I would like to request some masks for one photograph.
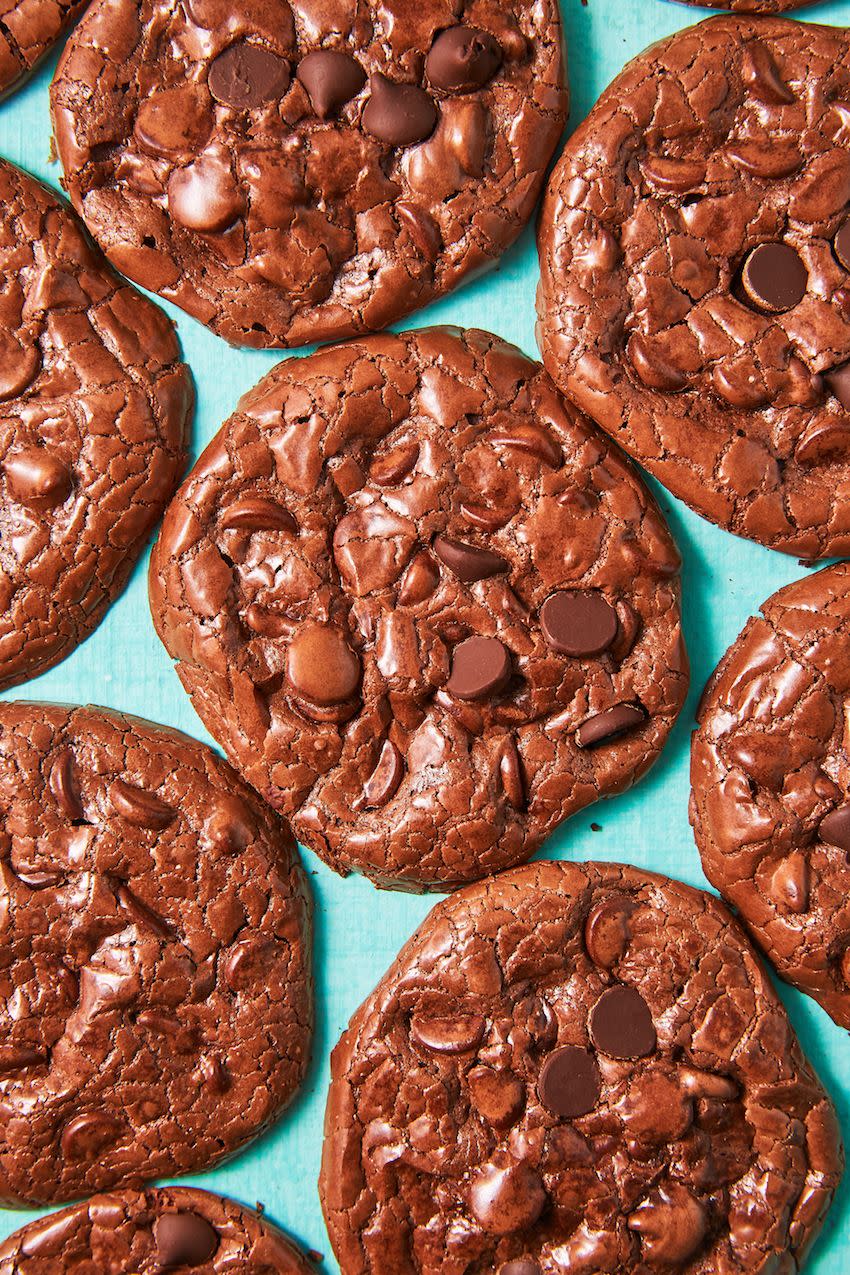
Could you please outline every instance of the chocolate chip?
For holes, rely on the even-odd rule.
[[[540,1268],[536,1261],[524,1259],[511,1261],[503,1265],[499,1268],[499,1275],[540,1275]]]
[[[509,564],[505,559],[491,551],[438,535],[433,542],[434,552],[461,581],[470,582],[486,578],[509,571]]]
[[[762,244],[752,250],[745,263],[741,278],[745,294],[757,308],[767,312],[776,313],[790,310],[804,298],[808,285],[808,272],[797,251],[788,244],[776,242]]]
[[[640,705],[628,704],[619,704],[586,720],[577,728],[575,736],[578,746],[584,748],[593,748],[642,724],[646,719],[646,712]]]
[[[601,593],[595,590],[586,592],[574,591],[560,591],[552,594],[544,601],[540,614],[541,625],[547,641],[556,651],[575,657],[597,655],[606,650],[615,640],[618,630],[618,620],[616,612]]]
[[[599,1097],[601,1084],[599,1072],[595,1059],[587,1050],[577,1046],[566,1046],[557,1050],[548,1057],[542,1068],[538,1085],[539,1098],[546,1109],[555,1116],[571,1119],[587,1114],[595,1107]]]
[[[848,217],[839,229],[833,240],[833,246],[835,255],[839,262],[846,270],[850,271],[850,217]]]
[[[437,109],[429,95],[419,87],[407,84],[396,84],[379,73],[370,77],[370,97],[363,112],[362,123],[364,130],[380,141],[393,146],[407,146],[423,141],[433,132],[437,121]]]
[[[850,851],[850,803],[832,811],[821,820],[818,830],[821,840],[842,850]]]
[[[208,78],[209,91],[219,103],[240,110],[251,110],[268,102],[280,99],[287,91],[290,81],[290,69],[286,60],[259,45],[244,40],[231,45],[220,54],[210,66]]]
[[[850,363],[845,363],[823,374],[823,378],[830,391],[846,410],[850,411]]]
[[[35,508],[52,508],[64,503],[73,486],[70,470],[59,457],[40,447],[28,447],[15,452],[7,457],[3,465],[10,493],[19,503]]]
[[[358,94],[366,82],[365,72],[353,56],[345,52],[330,50],[317,50],[307,55],[298,66],[296,75],[307,91],[313,108],[320,119],[327,119],[336,112],[338,108]]]
[[[349,646],[342,632],[331,625],[314,623],[305,625],[292,640],[287,653],[286,672],[288,681],[295,691],[303,695],[312,702],[321,705],[331,705],[345,702],[355,694],[360,682],[360,661]]]
[[[437,36],[427,57],[425,66],[427,78],[435,88],[448,92],[471,92],[482,87],[492,79],[502,62],[502,50],[497,40],[486,31],[460,25],[443,31]]]
[[[597,1001],[589,1015],[589,1031],[594,1044],[602,1052],[616,1058],[629,1059],[643,1057],[653,1052],[658,1041],[650,1010],[640,993],[632,988],[620,985],[609,989]]]
[[[161,1268],[165,1270],[181,1266],[196,1267],[209,1260],[219,1247],[219,1235],[206,1219],[193,1212],[182,1211],[162,1215],[154,1221],[153,1229],[156,1246],[156,1256]]]
[[[453,651],[451,673],[447,686],[448,691],[455,697],[466,700],[479,700],[498,693],[505,687],[511,676],[511,662],[509,653],[498,639],[478,636],[473,636],[460,643]]]
[[[366,808],[378,808],[386,804],[394,795],[400,785],[404,772],[404,762],[398,748],[389,740],[385,740],[376,767],[364,785],[362,803]]]

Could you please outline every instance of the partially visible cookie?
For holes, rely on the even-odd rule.
[[[719,8],[741,13],[775,14],[811,5],[816,0],[678,0],[679,3],[695,5],[707,8]]]
[[[435,888],[475,879],[527,859],[557,825],[590,802],[624,789],[648,769],[665,743],[686,694],[688,677],[679,612],[679,556],[654,501],[632,468],[585,418],[560,400],[542,367],[487,332],[437,328],[361,340],[278,365],[249,393],[197,463],[168,510],[150,567],[153,620],[199,715],[247,779],[292,822],[297,836],[339,872],[362,871],[383,886]]]
[[[33,178],[0,160],[0,689],[25,681],[64,659],[97,625],[122,588],[183,471],[193,395],[189,369],[182,363],[173,325],[156,306],[121,280],[91,243],[72,210]]]
[[[166,1187],[139,1192],[128,1190],[104,1194],[31,1223],[9,1236],[0,1246],[0,1275],[74,1275],[82,1271],[106,1275],[160,1275],[165,1271],[191,1271],[195,1275],[302,1275],[315,1275],[315,1268],[287,1236],[258,1212],[201,1189]]]
[[[816,998],[840,1025],[850,1029],[850,663],[850,564],[842,563],[806,577],[772,595],[727,652],[704,691],[692,747],[692,821],[706,876],[738,911],[783,978]]]
[[[88,0],[0,0],[0,98],[17,88],[34,69],[86,7]]]
[[[544,362],[557,385],[677,496],[723,528],[787,553],[813,559],[850,553],[850,144],[842,86],[850,77],[850,30],[782,19],[729,17],[711,18],[651,47],[628,64],[568,142],[550,183],[540,221],[539,333]]]
[[[312,1015],[309,902],[290,831],[210,749],[174,731],[102,709],[4,703],[0,705],[0,1076],[0,1200],[7,1203],[68,1201],[98,1190],[206,1168],[250,1141],[280,1113],[304,1076],[309,1056]]]
[[[359,1011],[333,1053],[320,1190],[330,1236],[343,1275],[463,1275],[471,1271],[508,1275],[613,1272],[623,1275],[760,1275],[796,1272],[818,1232],[842,1172],[842,1150],[834,1109],[802,1052],[781,1003],[738,924],[715,897],[629,866],[541,862],[468,888],[435,907]]]
[[[98,242],[122,272],[182,307],[233,344],[269,347],[301,345],[381,330],[494,261],[512,243],[531,215],[566,118],[565,61],[557,0],[234,0],[144,0],[94,0],[63,56],[51,91],[55,134],[69,193]]]

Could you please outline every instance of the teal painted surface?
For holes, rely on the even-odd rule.
[[[685,629],[693,668],[693,688],[685,711],[656,769],[633,791],[575,817],[545,848],[550,857],[627,860],[698,885],[705,885],[687,819],[689,734],[698,693],[723,651],[768,594],[804,573],[796,561],[738,540],[708,525],[657,488],[684,558]],[[317,1026],[313,1064],[301,1097],[267,1137],[227,1165],[193,1180],[251,1203],[262,1200],[271,1216],[306,1244],[325,1254],[324,1272],[337,1272],[324,1229],[316,1191],[329,1052],[353,1012],[429,909],[429,899],[377,892],[360,879],[340,880],[305,852],[315,902],[317,991]],[[149,616],[143,563],[99,630],[62,665],[15,692],[32,699],[98,703],[140,714],[208,740],[155,636]],[[574,127],[629,58],[653,41],[695,21],[703,13],[660,0],[561,0],[569,42]],[[532,235],[527,233],[496,271],[416,316],[409,326],[440,322],[486,327],[534,354],[533,301],[538,271]],[[231,412],[237,400],[280,356],[272,352],[235,352],[188,317],[171,308],[199,392],[192,451],[197,454]],[[0,153],[56,186],[60,170],[49,162],[48,86],[53,62],[23,91],[0,106]],[[850,1065],[850,1040],[812,1002],[786,988],[781,990],[797,1030],[837,1104],[845,1133],[850,1142],[850,1101],[846,1079]],[[845,1275],[850,1269],[850,1182],[848,1178],[807,1269],[813,1275]],[[834,0],[805,11],[814,20],[850,25],[850,0]],[[0,1210],[0,1237],[35,1215]]]

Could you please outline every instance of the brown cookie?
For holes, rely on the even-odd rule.
[[[128,1190],[103,1194],[28,1224],[0,1243],[0,1275],[75,1275],[82,1271],[106,1275],[159,1275],[166,1271],[191,1272],[195,1275],[233,1275],[246,1271],[254,1275],[311,1275],[316,1269],[287,1236],[255,1210],[200,1189],[167,1187],[140,1192]]]
[[[850,564],[842,563],[809,576],[774,593],[729,649],[705,689],[692,746],[692,821],[706,876],[738,911],[783,978],[814,997],[841,1026],[850,1028],[850,652]]]
[[[86,7],[87,0],[0,0],[0,98],[17,88],[52,48]]]
[[[102,709],[6,703],[0,705],[0,880],[2,887],[0,966],[0,1201],[48,1202],[72,1199],[97,1190],[206,1168],[246,1144],[277,1116],[302,1080],[308,1059],[312,1017],[308,897],[289,830],[212,751],[177,732]]]
[[[220,0],[95,0],[64,55],[51,91],[55,134],[71,198],[109,257],[123,272],[175,302],[233,344],[269,347],[299,345],[379,330],[456,286],[464,276],[491,263],[515,239],[531,214],[566,117],[565,65],[557,0],[322,0],[245,0],[229,5]]]
[[[56,196],[20,170],[0,161],[0,590],[0,689],[25,681],[60,661],[94,630],[125,583],[183,470],[193,395],[189,370],[182,362],[173,325],[156,306],[120,280],[89,241],[75,215]]]
[[[807,559],[850,552],[850,144],[842,95],[850,77],[850,31],[783,20],[718,17],[683,31],[640,54],[610,87],[567,145],[546,195],[539,236],[542,276],[538,299],[543,360],[559,386],[676,495],[722,528]]]
[[[153,621],[201,718],[246,778],[292,821],[297,836],[338,871],[360,870],[384,886],[437,887],[471,880],[525,860],[560,822],[595,799],[625,788],[654,762],[683,703],[688,679],[679,618],[679,557],[655,503],[627,462],[577,411],[561,403],[542,367],[487,332],[437,328],[361,340],[278,365],[248,394],[201,458],[169,508],[150,568]]]
[[[694,5],[706,8],[720,8],[740,13],[775,14],[801,8],[813,4],[817,0],[678,0],[679,3]]]
[[[320,1191],[330,1235],[343,1275],[460,1275],[472,1271],[514,1275],[599,1272],[717,1275],[796,1271],[828,1210],[842,1167],[840,1136],[832,1106],[803,1055],[780,1001],[731,914],[714,897],[667,879],[621,865],[542,862],[466,889],[435,907],[352,1021],[333,1054]]]

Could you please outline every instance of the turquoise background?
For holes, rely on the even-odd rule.
[[[705,886],[687,817],[689,737],[696,700],[711,670],[745,621],[771,592],[805,573],[796,561],[737,539],[707,524],[656,486],[684,558],[684,620],[693,673],[691,696],[664,754],[652,773],[633,792],[592,808],[572,820],[545,846],[548,857],[625,860]],[[309,1247],[325,1254],[324,1272],[337,1272],[321,1217],[317,1189],[329,1052],[350,1017],[430,907],[433,899],[377,892],[360,878],[340,879],[305,852],[315,902],[317,1021],[313,1063],[301,1096],[268,1135],[230,1163],[193,1181],[251,1203],[262,1200],[271,1216]],[[207,739],[150,624],[143,563],[99,630],[60,667],[4,697],[102,704],[136,713]],[[706,16],[702,11],[659,0],[561,0],[568,40],[574,127],[626,61],[649,43]],[[406,327],[441,322],[486,327],[535,354],[533,301],[538,271],[531,230],[491,274],[417,315]],[[168,307],[177,322],[185,356],[193,370],[199,397],[193,437],[194,455],[210,440],[239,398],[280,356],[277,352],[236,352],[184,314]],[[22,91],[0,106],[0,153],[56,186],[60,168],[51,162],[48,93],[53,61]],[[850,1143],[850,1097],[845,1079],[850,1069],[850,1040],[813,1002],[784,987],[781,992],[805,1047],[834,1098]],[[850,1180],[843,1187],[807,1270],[812,1275],[845,1275],[850,1269]],[[850,0],[836,0],[805,11],[810,19],[850,25]],[[0,1210],[0,1237],[35,1214]]]

